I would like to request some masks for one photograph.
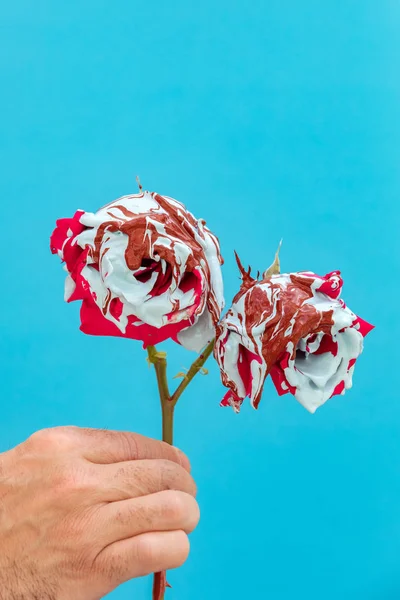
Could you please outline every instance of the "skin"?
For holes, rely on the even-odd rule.
[[[183,453],[167,444],[132,433],[67,427],[38,431],[20,445],[0,455],[0,600],[98,600],[129,579],[182,566],[189,553],[188,534],[197,526],[200,511],[195,499],[196,487],[190,472],[189,461]]]

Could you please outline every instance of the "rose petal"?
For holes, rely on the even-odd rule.
[[[363,337],[372,327],[357,317],[339,297],[343,283],[338,270],[323,277],[307,272],[277,275],[258,280],[249,277],[248,272],[241,267],[243,283],[230,308],[219,326],[215,347],[215,357],[220,366],[223,383],[230,389],[223,403],[238,406],[247,395],[256,409],[260,400],[265,379],[269,373],[280,396],[290,392],[308,411],[313,412],[334,395],[341,394],[352,386],[352,378],[355,362],[363,348]],[[257,359],[248,359],[249,353]]]
[[[200,343],[208,343],[215,335],[215,330],[223,305],[221,266],[222,262],[218,241],[201,220],[197,220],[176,200],[153,193],[145,193],[122,197],[94,213],[77,212],[72,219],[60,219],[51,237],[51,249],[63,259],[70,274],[66,281],[65,296],[67,301],[81,300],[84,304],[81,313],[83,332],[95,335],[112,335],[142,340],[146,345],[170,338],[190,348],[199,348]],[[178,338],[178,334],[185,330],[185,335]]]

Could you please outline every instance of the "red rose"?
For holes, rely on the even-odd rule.
[[[363,338],[373,327],[355,315],[339,298],[343,282],[338,271],[322,277],[310,272],[275,275],[258,281],[242,270],[242,286],[226,315],[219,326],[215,349],[215,356],[221,368],[222,381],[229,389],[222,402],[238,411],[245,397],[249,397],[253,406],[257,409],[266,377],[270,374],[279,394],[292,393],[300,403],[312,413],[333,395],[342,394],[351,387],[355,362],[363,348]]]
[[[81,330],[86,334],[118,336],[142,340],[146,346],[171,338],[198,352],[215,336],[215,327],[223,306],[223,290],[221,268],[222,261],[218,239],[209,231],[203,220],[197,220],[177,200],[154,193],[145,192],[135,195],[125,196],[107,205],[94,214],[78,210],[71,219],[60,219],[51,237],[51,250],[64,261],[68,272],[65,288],[66,301],[81,300]]]

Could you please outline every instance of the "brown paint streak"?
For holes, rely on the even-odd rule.
[[[114,232],[118,230],[119,228],[118,224],[113,221],[106,221],[99,226],[96,235],[94,242],[94,250],[92,254],[93,261],[99,264],[100,257],[101,247],[103,240],[104,235],[106,231]]]
[[[205,300],[215,324],[218,320],[220,312],[216,297],[211,288],[211,275],[209,266],[200,243],[196,241],[193,230],[197,232],[198,236],[204,238],[204,234],[198,229],[198,221],[178,201],[172,201],[154,192],[153,198],[158,204],[159,208],[152,208],[146,213],[136,214],[117,202],[112,203],[103,208],[110,207],[109,216],[118,221],[106,221],[99,226],[95,237],[92,258],[95,263],[99,264],[108,249],[102,250],[102,245],[107,232],[112,232],[120,231],[128,236],[128,243],[125,253],[125,257],[128,268],[133,272],[141,266],[144,259],[152,259],[158,256],[160,260],[164,260],[171,267],[172,281],[179,285],[179,266],[175,262],[174,244],[179,243],[184,244],[190,248],[191,252],[184,267],[185,273],[190,273],[201,264],[201,271],[208,284],[209,293],[202,297],[198,309],[202,311]],[[153,221],[162,224],[165,231],[165,236],[170,239],[170,247],[166,247],[158,242],[160,236]],[[223,261],[219,251],[217,238],[207,231],[212,238],[213,242],[218,250],[218,257],[221,265]],[[119,210],[126,217],[117,217],[112,213],[114,209]],[[174,306],[173,311],[179,310],[179,306]]]
[[[253,333],[253,329],[264,322],[268,321],[261,338],[262,350],[262,357],[267,366],[266,377],[272,367],[282,356],[289,342],[293,343],[294,349],[292,358],[294,358],[299,341],[308,335],[320,332],[330,333],[333,323],[333,311],[320,312],[311,304],[306,303],[313,295],[311,288],[312,280],[298,275],[291,275],[291,284],[285,288],[278,283],[274,283],[273,278],[263,282],[269,284],[271,292],[271,301],[266,291],[255,283],[245,296],[246,334],[253,342],[255,349],[257,345]],[[284,334],[291,325],[292,318],[294,321],[292,331],[288,336]],[[261,392],[253,401],[256,408],[261,396]],[[271,316],[275,308],[275,316]]]
[[[134,213],[122,205],[114,205],[113,208],[117,209],[124,214],[124,216],[131,218],[133,218],[137,217],[137,214]]]
[[[112,297],[112,294],[110,290],[107,290],[107,294],[103,305],[102,311],[104,316],[108,313],[108,311]]]

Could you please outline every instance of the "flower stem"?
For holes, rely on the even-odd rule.
[[[214,348],[215,340],[212,340],[205,349],[198,357],[193,363],[190,368],[183,380],[175,391],[172,395],[170,399],[171,404],[175,406],[179,398],[183,392],[195,376],[201,369],[211,354]]]
[[[148,346],[147,349],[149,362],[153,364],[155,368],[158,386],[160,397],[161,404],[163,407],[163,404],[170,400],[170,395],[168,387],[167,374],[167,366],[166,353],[158,351],[155,346]]]
[[[172,445],[173,443],[173,421],[174,405],[171,404],[167,378],[167,366],[166,353],[157,351],[156,346],[148,346],[147,349],[149,362],[154,365],[156,373],[162,412],[162,440]],[[167,584],[165,572],[159,572],[154,574],[153,589],[153,600],[164,600],[165,589]]]
[[[154,365],[156,374],[161,405],[162,417],[162,440],[172,445],[173,443],[173,419],[175,406],[179,398],[194,377],[201,369],[212,352],[214,347],[214,339],[192,364],[185,377],[173,394],[171,395],[169,391],[167,376],[167,356],[165,352],[158,351],[155,346],[148,346],[147,349],[149,362]],[[166,576],[165,572],[159,572],[154,574],[153,592],[153,600],[164,600],[165,589],[168,585],[166,581]]]
[[[174,405],[169,401],[162,404],[162,440],[172,445],[173,443],[173,427]]]

